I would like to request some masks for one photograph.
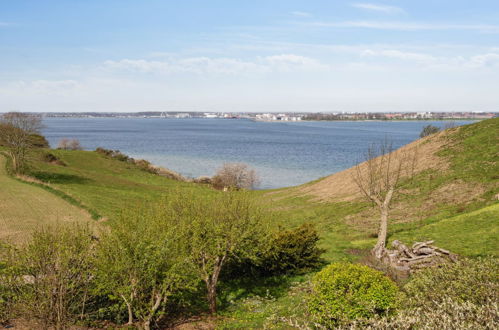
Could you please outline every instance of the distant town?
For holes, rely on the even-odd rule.
[[[352,113],[348,112],[314,113],[260,113],[218,112],[154,112],[137,112],[131,113],[109,112],[105,113],[95,112],[50,112],[42,113],[42,116],[47,117],[109,118],[177,118],[181,119],[190,118],[200,118],[211,119],[215,118],[224,119],[246,119],[258,121],[339,121],[344,120],[348,121],[355,120],[444,120],[475,119],[479,120],[493,118],[499,116],[499,112],[360,112]]]

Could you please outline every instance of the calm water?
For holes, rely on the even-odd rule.
[[[399,147],[417,139],[423,126],[430,124],[441,127],[446,123],[441,121],[371,122],[255,122],[248,120],[209,119],[117,118],[46,118],[44,133],[52,146],[56,147],[59,140],[65,137],[78,139],[86,150],[93,150],[99,146],[109,149],[118,149],[135,158],[144,158],[158,165],[172,169],[186,176],[195,177],[203,175],[212,175],[225,162],[244,162],[256,169],[261,178],[260,188],[274,188],[301,184],[350,167],[360,160],[369,143],[383,140],[386,136],[393,141],[394,147]],[[470,122],[459,121],[457,125],[465,124]]]

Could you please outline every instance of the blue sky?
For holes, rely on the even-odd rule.
[[[499,111],[499,1],[463,0],[385,0],[373,1],[259,0],[163,1],[153,0],[80,0],[52,1],[0,0],[0,111],[182,111],[186,110],[201,111]]]

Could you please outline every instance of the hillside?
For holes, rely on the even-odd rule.
[[[55,195],[39,187],[21,182],[8,176],[6,172],[5,163],[6,161],[4,156],[0,154],[0,241],[15,243],[23,241],[27,239],[31,231],[42,226],[53,225],[60,223],[73,223],[92,224],[93,220],[91,219],[89,214],[77,207],[72,205]]]
[[[414,230],[450,217],[474,211],[497,202],[496,196],[499,190],[499,118],[451,129],[413,142],[396,152],[418,148],[417,175],[411,180],[403,180],[402,194],[394,201],[390,217],[390,231],[393,240],[400,233],[407,231],[411,234]],[[322,179],[297,187],[283,189],[265,194],[266,199],[271,199],[273,207],[286,214],[286,219],[294,219],[297,214],[321,227],[325,240],[348,237],[344,245],[346,249],[364,249],[370,247],[376,232],[378,215],[377,210],[363,199],[352,177],[355,169],[351,168]],[[491,220],[496,227],[499,223],[499,214],[495,208]],[[489,247],[488,252],[495,251]]]
[[[413,241],[432,239],[439,246],[464,256],[472,257],[490,255],[499,256],[499,204],[496,197],[499,192],[499,118],[448,130],[411,143],[400,150],[418,148],[417,174],[412,180],[402,179],[403,192],[394,202],[389,224],[389,242],[398,239],[410,245]],[[94,224],[97,219],[113,221],[124,208],[137,206],[144,201],[154,201],[165,195],[175,193],[180,189],[194,190],[197,194],[210,194],[214,191],[209,186],[178,181],[150,173],[131,163],[117,160],[95,152],[39,149],[30,154],[30,176],[47,189],[8,177],[5,168],[5,159],[0,156],[0,240],[17,241],[25,239],[36,226],[64,222],[77,222]],[[254,198],[273,213],[274,224],[286,227],[295,227],[305,223],[313,223],[321,236],[320,244],[325,250],[324,259],[328,262],[343,260],[361,260],[375,243],[378,214],[371,204],[362,199],[352,179],[352,168],[301,186],[269,191],[252,191]],[[237,283],[222,289],[226,305],[221,312],[221,318],[215,321],[220,328],[260,328],[274,316],[289,317],[303,313],[304,290],[300,283],[307,280],[309,275],[274,277],[251,283]],[[47,161],[47,153],[54,155],[59,161]],[[95,219],[90,219],[89,211]]]

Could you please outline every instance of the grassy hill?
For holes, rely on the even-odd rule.
[[[4,156],[0,154],[0,241],[4,241],[12,243],[17,243],[28,239],[29,233],[40,226],[55,225],[58,223],[73,223],[92,224],[93,221],[87,212],[73,205],[53,194],[39,187],[21,182],[8,176],[6,172],[6,160]]]
[[[394,201],[389,224],[389,241],[397,239],[409,244],[419,240],[434,239],[436,245],[466,256],[499,255],[499,205],[496,196],[499,192],[499,118],[448,130],[411,143],[403,148],[418,148],[419,158],[416,177],[403,179],[403,193]],[[44,185],[45,189],[8,177],[5,171],[5,158],[0,158],[0,239],[21,239],[36,226],[62,221],[89,222],[90,215],[74,205],[86,208],[96,218],[101,217],[113,220],[122,208],[131,207],[146,200],[154,200],[181,189],[195,190],[198,194],[209,194],[214,191],[207,186],[173,180],[141,170],[138,166],[88,151],[38,150],[31,155],[30,176]],[[274,213],[275,223],[287,227],[294,227],[306,222],[315,224],[321,236],[320,244],[326,251],[324,256],[327,261],[358,259],[374,245],[378,217],[377,210],[363,200],[352,180],[352,168],[301,186],[270,191],[253,191],[254,198]],[[299,283],[308,277],[282,277],[238,288],[236,293],[229,290],[225,301],[235,300],[223,312],[224,318],[220,326],[228,328],[261,328],[273,315],[290,316],[302,312],[304,293]],[[60,162],[47,162],[45,156],[48,151],[56,156]]]

